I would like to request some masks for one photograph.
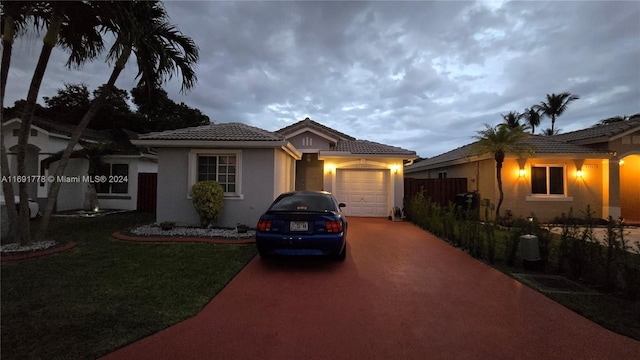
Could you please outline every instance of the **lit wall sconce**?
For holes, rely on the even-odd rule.
[[[583,170],[581,169],[583,168],[578,168],[576,172],[576,177],[579,178],[583,178],[584,174]]]
[[[524,178],[526,175],[526,165],[527,159],[525,158],[521,158],[521,157],[517,159],[517,161],[519,170],[518,173],[519,178]]]
[[[331,164],[329,164],[326,166],[326,170],[328,174],[332,174],[335,173],[336,168],[335,165]]]
[[[624,160],[622,159],[620,160],[619,161],[619,166],[623,166],[624,164]]]
[[[398,174],[400,167],[397,165],[392,165],[390,168],[391,172],[395,174]]]

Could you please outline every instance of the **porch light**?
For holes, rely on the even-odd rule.
[[[524,178],[526,174],[526,170],[524,168],[520,168],[519,171],[519,176],[520,178]]]
[[[584,174],[583,170],[580,168],[578,168],[576,172],[576,177],[579,178],[583,178]]]
[[[397,165],[392,165],[390,168],[390,169],[394,174],[398,174],[399,170],[400,167]]]
[[[619,166],[623,166],[624,164],[624,160],[622,159],[620,160],[619,161]]]
[[[326,165],[326,170],[328,174],[332,174],[334,173],[336,168],[335,165],[331,164],[327,164],[329,165]]]

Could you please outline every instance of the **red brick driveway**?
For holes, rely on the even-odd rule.
[[[108,355],[107,359],[537,359],[640,359],[640,342],[613,333],[591,322],[410,224],[390,222],[384,219],[350,218],[349,237],[350,251],[344,263],[320,261],[263,261],[256,257],[196,316]]]

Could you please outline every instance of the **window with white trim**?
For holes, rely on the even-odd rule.
[[[565,177],[564,172],[565,174],[564,166],[560,165],[532,165],[531,170],[531,191],[532,195],[548,195],[552,196],[565,195],[565,183],[564,179]]]
[[[206,155],[202,154],[198,155],[197,166],[197,181],[207,181],[211,180],[216,181],[221,185],[225,193],[236,193],[236,181],[237,183],[236,170],[237,164],[235,155]]]
[[[236,198],[242,198],[241,178],[242,162],[242,150],[210,149],[195,149],[190,151],[189,158],[189,168],[187,197],[190,198],[191,188],[196,182],[203,181],[217,181],[222,186],[225,197]]]

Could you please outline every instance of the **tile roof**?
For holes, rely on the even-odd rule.
[[[307,117],[305,119],[276,131],[276,133],[286,137],[286,136],[299,130],[305,128],[310,128],[325,134],[332,137],[336,137],[340,139],[349,140],[355,140],[355,138],[321,124]]]
[[[531,145],[534,150],[534,154],[591,154],[600,156],[613,153],[607,150],[597,149],[557,140],[555,136],[530,135],[523,143]],[[474,147],[477,141],[436,156],[431,158],[424,159],[417,161],[412,165],[407,168],[407,172],[411,172],[412,169],[416,171],[422,168],[429,168],[434,165],[447,163],[477,155],[477,151]]]
[[[191,140],[214,141],[281,141],[284,139],[276,134],[259,128],[240,123],[223,123],[213,124],[194,127],[143,134],[139,136],[139,140]]]
[[[76,126],[70,124],[54,122],[54,121],[35,116],[32,119],[32,125],[36,126],[49,132],[61,135],[71,136],[76,127]],[[88,140],[101,141],[108,140],[108,136],[103,133],[99,131],[86,128],[83,132],[81,138]],[[12,118],[8,120],[16,119],[21,120],[18,118]]]
[[[636,117],[629,120],[616,122],[605,125],[594,126],[589,128],[556,135],[552,137],[562,141],[571,142],[579,142],[583,144],[590,143],[607,141],[611,138],[635,128],[640,128],[640,117]]]
[[[417,152],[408,150],[398,147],[390,146],[365,140],[345,140],[339,141],[333,151],[348,152],[353,154],[374,155],[392,155],[411,156],[415,156]]]

